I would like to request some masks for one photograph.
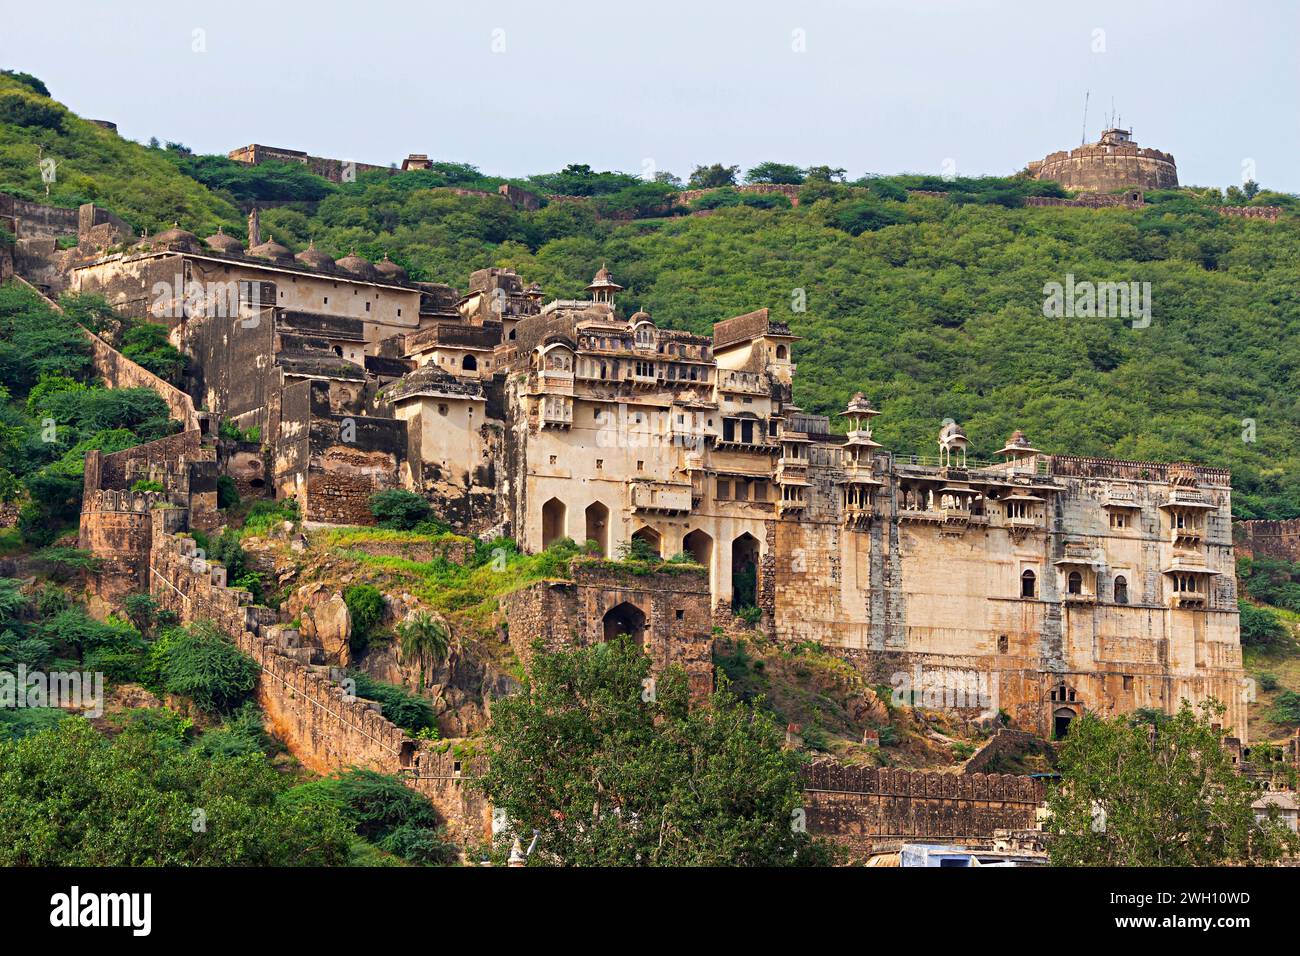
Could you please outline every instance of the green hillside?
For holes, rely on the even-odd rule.
[[[45,87],[35,78],[0,73],[0,190],[21,198],[71,208],[90,201],[104,206],[140,230],[159,231],[181,220],[196,228],[215,228],[218,222],[236,220],[239,214],[228,202],[182,174],[156,150],[151,150],[80,118],[41,92]],[[55,178],[47,201],[39,162],[42,156],[56,160]]]
[[[264,232],[298,249],[310,240],[333,255],[391,256],[416,278],[464,286],[471,269],[510,265],[554,296],[576,296],[603,261],[626,288],[621,304],[650,311],[658,323],[705,333],[715,321],[766,305],[798,333],[796,400],[809,411],[833,414],[860,388],[882,409],[876,436],[895,451],[933,455],[940,422],[949,417],[964,423],[978,457],[987,458],[1017,426],[1045,451],[1155,460],[1186,459],[1233,468],[1240,516],[1300,516],[1300,400],[1300,226],[1293,197],[1250,190],[1187,189],[1149,194],[1144,210],[1024,207],[1026,194],[1061,194],[1058,186],[1015,179],[954,180],[904,175],[837,184],[834,170],[794,171],[807,181],[796,209],[783,197],[746,195],[724,190],[694,204],[703,215],[617,219],[660,212],[677,182],[645,182],[580,166],[516,181],[527,188],[591,197],[522,213],[500,199],[459,196],[438,186],[490,189],[502,180],[456,162],[401,175],[370,174],[338,187],[298,170],[270,165],[249,170],[224,159],[132,144],[78,119],[17,81],[0,77],[0,189],[36,192],[35,143],[68,153],[54,200],[93,198],[131,220],[155,228],[174,219],[203,235],[221,220],[232,233],[243,234],[239,202],[291,201],[263,214]],[[1044,285],[1077,281],[1151,283],[1150,327],[1138,328],[1127,318],[1045,318]],[[1283,204],[1289,211],[1276,223],[1222,217],[1211,208],[1226,201]],[[59,117],[58,131],[23,112],[33,105]],[[909,195],[908,187],[946,191],[948,199]]]
[[[418,277],[463,286],[469,270],[489,265],[511,266],[553,295],[576,296],[603,261],[623,285],[626,309],[645,308],[661,323],[705,333],[714,321],[765,306],[799,333],[796,400],[810,411],[834,414],[859,387],[882,409],[877,437],[894,450],[934,455],[938,427],[949,416],[965,424],[978,456],[989,457],[1018,426],[1044,451],[1153,460],[1189,459],[1234,469],[1239,515],[1300,515],[1300,456],[1296,451],[1300,362],[1300,221],[1288,214],[1276,223],[1222,217],[1210,208],[1225,199],[1212,189],[1153,193],[1145,210],[1020,207],[1030,184],[1013,181],[935,183],[902,176],[853,186],[810,184],[798,208],[723,207],[706,216],[627,221],[596,219],[596,204],[554,204],[535,213],[518,213],[503,202],[407,188],[407,176],[374,176],[339,188],[314,208],[271,210],[263,223],[295,248],[311,239],[333,254],[389,255]],[[1151,322],[1145,329],[1124,318],[1045,318],[1044,285],[1077,281],[1150,282]],[[910,196],[899,186],[913,184],[954,190],[954,200]],[[1261,194],[1253,200],[1293,204],[1293,197]],[[807,311],[794,311],[802,292]]]

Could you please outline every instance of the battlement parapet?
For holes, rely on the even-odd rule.
[[[841,843],[855,855],[869,855],[875,844],[900,839],[942,840],[956,842],[990,840],[1001,830],[1035,830],[1038,811],[1046,796],[1044,784],[1035,778],[1010,775],[954,774],[905,769],[848,767],[833,760],[820,760],[803,769],[805,814],[809,832]]]
[[[1231,486],[1231,473],[1229,469],[1199,466],[1188,463],[1163,463],[1062,455],[1050,455],[1048,459],[1048,473],[1055,477],[1110,478],[1134,481],[1171,482],[1181,478],[1192,477],[1199,483],[1226,488]]]
[[[98,489],[93,491],[83,501],[83,512],[118,512],[144,514],[160,507],[183,507],[172,500],[171,496],[168,492]]]
[[[1276,223],[1282,212],[1282,207],[1276,206],[1215,206],[1214,209],[1219,215],[1239,218],[1258,219]]]

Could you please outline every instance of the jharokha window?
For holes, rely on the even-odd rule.
[[[1026,570],[1022,573],[1021,580],[1021,596],[1025,598],[1032,598],[1036,596],[1036,574],[1031,570]]]

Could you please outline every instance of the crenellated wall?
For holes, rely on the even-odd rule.
[[[252,603],[251,593],[226,586],[225,569],[197,558],[194,540],[168,531],[173,522],[164,518],[153,522],[148,572],[150,591],[163,608],[174,611],[184,623],[207,619],[231,637],[237,646],[261,666],[256,693],[271,730],[307,768],[324,775],[355,766],[400,776],[404,783],[426,796],[446,819],[449,831],[462,844],[485,840],[490,832],[490,810],[485,799],[465,784],[483,770],[479,760],[461,758],[444,742],[417,741],[381,715],[376,704],[348,695],[326,667],[310,664],[310,649],[299,647],[298,632],[276,625],[275,611]]]
[[[956,774],[899,769],[847,767],[829,759],[809,764],[804,773],[806,823],[811,834],[831,838],[858,854],[870,853],[873,844],[900,839],[921,839],[960,842],[977,842],[990,840],[998,830],[1034,830],[1037,812],[1046,795],[1044,785],[1034,778],[1010,775]]]
[[[1235,553],[1238,558],[1268,557],[1300,563],[1300,518],[1283,520],[1246,520],[1233,523],[1233,536]]]

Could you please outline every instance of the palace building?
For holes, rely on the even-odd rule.
[[[1246,721],[1232,549],[1230,475],[1223,469],[1048,454],[1018,431],[987,461],[978,460],[960,424],[945,422],[931,457],[893,454],[873,439],[872,422],[880,413],[861,392],[849,398],[836,426],[792,402],[798,337],[765,309],[717,322],[710,337],[659,327],[645,311],[625,316],[616,303],[622,288],[603,265],[580,300],[550,300],[510,269],[479,269],[464,295],[446,286],[410,281],[398,266],[350,255],[336,261],[311,247],[296,253],[269,239],[250,248],[220,233],[203,241],[176,229],[70,270],[71,289],[101,292],[130,314],[164,323],[193,364],[186,388],[210,423],[232,422],[244,437],[220,461],[244,488],[296,499],[308,523],[367,523],[369,495],[388,487],[416,490],[462,534],[509,535],[531,552],[568,538],[611,557],[647,549],[665,558],[686,555],[707,570],[709,601],[718,620],[740,611],[781,642],[813,641],[837,652],[878,682],[954,700],[972,717],[1003,715],[1019,728],[1058,737],[1084,712],[1111,714],[1216,698],[1229,707],[1224,722],[1244,738]],[[671,642],[671,621],[654,625]]]

